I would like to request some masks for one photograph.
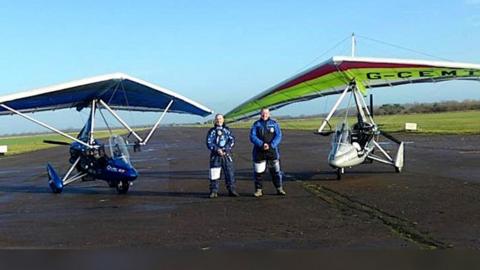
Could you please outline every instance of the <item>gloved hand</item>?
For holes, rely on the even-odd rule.
[[[270,146],[266,143],[264,143],[263,146],[263,150],[269,150],[270,148]]]

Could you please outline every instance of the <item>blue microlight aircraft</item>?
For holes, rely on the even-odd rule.
[[[64,187],[78,180],[91,181],[98,179],[106,181],[110,187],[116,188],[118,193],[122,194],[127,193],[134,180],[138,177],[138,173],[131,163],[127,146],[132,145],[135,151],[139,151],[142,145],[146,145],[167,112],[181,113],[206,116],[212,113],[210,109],[172,91],[133,77],[120,73],[115,73],[52,86],[20,93],[0,97],[0,114],[16,114],[65,137],[73,141],[72,143],[58,141],[44,140],[45,143],[64,145],[70,145],[70,167],[64,176],[60,177],[51,165],[47,163],[48,183],[53,193],[61,193]],[[80,111],[86,108],[90,108],[89,118],[76,138],[28,115],[26,113],[61,109],[74,108]],[[107,127],[109,126],[101,110],[106,110],[123,126],[136,138],[134,143],[128,144],[122,136],[111,135],[106,145],[94,138],[95,132],[95,113],[99,112]],[[121,110],[148,112],[163,112],[147,135],[144,139],[136,132],[114,111]]]

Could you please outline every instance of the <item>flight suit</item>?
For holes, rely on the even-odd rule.
[[[210,172],[209,176],[210,182],[210,192],[218,192],[219,186],[219,181],[221,174],[222,169],[223,171],[227,189],[231,192],[235,192],[235,182],[234,169],[232,155],[232,149],[235,143],[235,139],[229,128],[225,125],[221,126],[215,126],[208,131],[206,141],[207,147],[210,151]],[[218,152],[220,148],[226,155],[221,156]]]
[[[280,162],[279,145],[282,139],[282,133],[279,124],[274,120],[269,118],[269,119],[265,121],[261,119],[257,120],[253,125],[250,132],[250,141],[254,144],[252,154],[254,165],[254,181],[256,190],[262,189],[262,181],[263,175],[268,167],[274,185],[277,189],[282,187],[283,183],[282,178],[282,173],[280,169]],[[264,151],[263,147],[264,143],[269,144],[269,149]]]

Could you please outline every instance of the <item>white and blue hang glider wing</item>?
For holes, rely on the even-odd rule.
[[[161,112],[167,110],[171,112],[177,113],[198,115],[203,117],[212,113],[212,110],[200,104],[170,90],[142,80],[120,73],[98,76],[47,87],[0,97],[0,103],[23,113],[72,108],[79,110],[90,106],[91,102],[95,100],[100,100],[106,103],[110,108],[118,110]],[[0,107],[0,114],[9,114],[12,112],[1,106]]]

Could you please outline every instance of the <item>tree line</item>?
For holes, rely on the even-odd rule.
[[[409,114],[422,113],[431,113],[446,112],[461,111],[476,110],[480,110],[480,100],[465,100],[461,101],[447,101],[428,103],[419,103],[397,104],[384,104],[380,106],[374,106],[374,114],[377,115]]]
[[[446,112],[459,111],[480,110],[480,100],[467,99],[462,101],[446,101],[427,103],[418,103],[396,104],[398,103],[390,104],[385,104],[378,106],[374,106],[374,115],[384,115],[405,114],[428,113]],[[306,115],[304,114],[296,116],[283,115],[275,117],[278,119],[289,119],[300,118],[304,119],[320,117],[325,117],[328,113],[321,113],[323,114]],[[347,109],[338,109],[334,115],[337,116],[344,116]],[[353,114],[356,110],[350,107],[349,112]]]

